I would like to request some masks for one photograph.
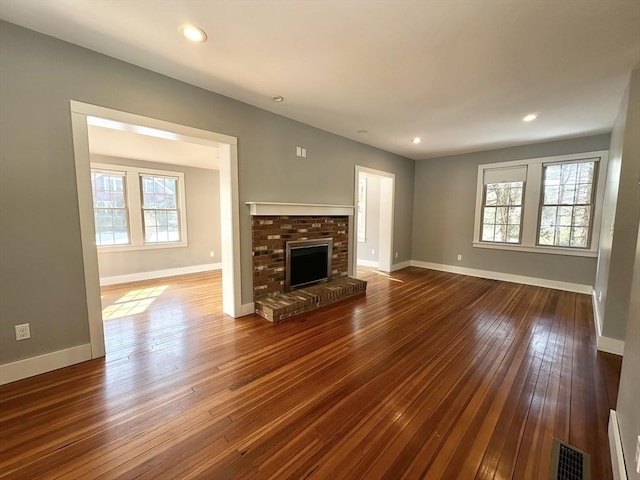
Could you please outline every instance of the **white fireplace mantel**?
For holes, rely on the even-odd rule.
[[[255,216],[311,216],[316,215],[339,216],[352,216],[354,213],[355,206],[349,205],[306,204],[302,203],[288,203],[266,202],[246,202],[250,210],[250,215]]]

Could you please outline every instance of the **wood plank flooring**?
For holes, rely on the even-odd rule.
[[[254,315],[236,320],[222,314],[219,271],[103,288],[107,357],[0,387],[0,478],[23,479],[343,479],[548,479],[552,437],[556,437],[592,454],[593,479],[611,479],[606,427],[609,408],[615,407],[620,358],[596,352],[590,296],[413,268],[407,268],[388,276],[371,270],[359,272],[369,282],[367,294],[275,325]]]

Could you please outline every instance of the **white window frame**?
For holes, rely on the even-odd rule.
[[[479,248],[530,252],[587,257],[597,257],[601,219],[609,150],[602,150],[582,153],[485,164],[479,165],[478,170],[475,215],[473,239],[473,246]],[[542,202],[543,174],[543,164],[575,162],[583,160],[596,160],[597,165],[595,181],[595,202],[590,233],[591,241],[589,249],[567,247],[545,246],[537,244],[539,224],[539,214]],[[517,244],[486,242],[481,241],[481,228],[485,171],[494,169],[527,166],[527,174],[524,186],[523,216],[522,221],[521,242]]]
[[[168,248],[179,248],[188,246],[187,233],[187,220],[184,172],[143,168],[125,165],[120,165],[91,162],[91,170],[95,170],[125,172],[126,186],[125,198],[127,203],[130,243],[126,245],[111,245],[97,246],[98,253],[138,250],[148,250]],[[177,178],[177,187],[178,193],[177,197],[180,227],[180,241],[176,242],[150,243],[145,243],[144,238],[141,183],[140,175],[153,175]]]

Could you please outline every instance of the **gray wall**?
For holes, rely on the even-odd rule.
[[[0,25],[0,95],[2,99],[0,115],[0,202],[3,206],[0,221],[0,292],[0,364],[87,343],[89,339],[69,103],[71,99],[238,137],[239,162],[240,236],[243,303],[252,302],[251,240],[250,217],[244,201],[271,201],[354,205],[355,164],[394,173],[396,178],[394,249],[400,253],[397,262],[410,260],[414,165],[411,160],[361,144],[117,60],[2,21]],[[14,341],[13,325],[31,322],[33,339],[19,342]],[[308,158],[302,159],[295,156],[296,145],[307,148]]]
[[[640,69],[634,71],[615,123],[611,138],[610,161],[605,192],[605,199],[599,247],[599,258],[595,285],[596,297],[601,297],[596,306],[602,326],[602,334],[607,337],[624,339],[628,309],[633,266],[632,259],[634,255],[637,233],[637,227],[640,217],[640,192],[638,185],[640,178]]]
[[[478,165],[482,164],[608,149],[609,145],[609,134],[589,137],[545,143],[446,157],[416,162],[414,196],[413,237],[412,244],[414,260],[574,283],[593,285],[596,267],[595,258],[476,248],[472,246],[474,222]],[[462,261],[457,261],[457,254],[462,254]]]
[[[362,260],[373,261],[377,262],[379,258],[379,242],[380,220],[380,179],[377,177],[371,177],[367,176],[366,216],[366,241],[357,243],[357,259]],[[376,253],[371,253],[373,249]]]
[[[636,439],[640,434],[640,410],[638,403],[640,396],[640,268],[640,228],[637,232],[638,238],[635,251],[635,260],[633,264],[633,276],[629,306],[624,355],[623,360],[619,386],[618,399],[616,408],[622,440],[624,456],[629,480],[640,480],[640,476],[635,470],[635,445]]]
[[[640,80],[640,68],[632,73],[628,90],[622,103],[612,136],[611,151],[617,166],[608,182],[606,222],[603,217],[600,256],[597,275],[596,290],[603,290],[603,299],[598,306],[603,324],[603,335],[624,340],[625,344],[616,410],[618,414],[619,425],[628,478],[632,480],[640,480],[640,476],[635,470],[636,439],[640,433],[640,409],[638,403],[640,396],[640,318]]]
[[[219,171],[206,169],[97,155],[91,155],[92,162],[131,166],[143,168],[184,172],[187,231],[188,247],[182,247],[111,252],[106,249],[98,249],[100,277],[105,277],[167,269],[217,263],[221,262]],[[212,250],[215,256],[209,257]]]

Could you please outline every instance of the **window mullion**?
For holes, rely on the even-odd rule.
[[[139,176],[134,174],[127,175],[128,199],[128,205],[132,245],[143,245],[142,220],[141,208]]]
[[[542,163],[534,163],[528,165],[528,171],[527,180],[525,184],[524,201],[524,212],[522,224],[522,246],[536,246],[538,218],[539,218],[539,204],[541,197]]]

